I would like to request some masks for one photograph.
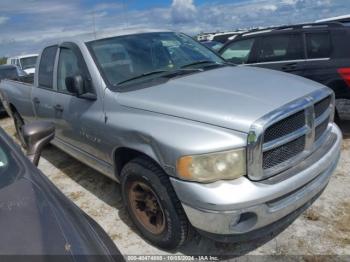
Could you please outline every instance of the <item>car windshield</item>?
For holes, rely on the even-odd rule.
[[[0,69],[0,79],[15,79],[17,77],[16,68],[3,68],[5,69]]]
[[[0,132],[0,184],[0,188],[2,188],[12,182],[16,177],[19,173],[20,166],[19,166],[18,162],[11,151],[11,149],[7,146]]]
[[[21,65],[22,69],[35,68],[37,59],[37,56],[33,56],[31,57],[21,58]]]
[[[93,41],[88,44],[90,51],[95,58],[99,68],[106,79],[111,85],[116,85],[131,81],[137,81],[159,77],[181,70],[199,69],[211,65],[223,65],[225,61],[213,52],[209,50],[193,39],[183,34],[170,32],[161,32],[159,33],[149,33],[128,35]]]

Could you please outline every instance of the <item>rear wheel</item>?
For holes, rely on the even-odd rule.
[[[16,135],[20,142],[23,148],[26,148],[26,146],[22,131],[24,125],[24,121],[23,120],[19,114],[19,113],[15,111],[13,114],[14,123],[16,131]]]
[[[125,165],[122,170],[121,177],[122,193],[124,203],[133,222],[144,237],[153,244],[166,249],[175,249],[184,243],[187,238],[190,227],[187,218],[170,182],[167,174],[153,162],[143,158],[136,158]]]

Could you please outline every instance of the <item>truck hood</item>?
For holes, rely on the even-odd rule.
[[[224,67],[193,74],[182,77],[172,79],[165,83],[150,87],[129,92],[119,93],[117,97],[118,103],[125,106],[169,115],[206,123],[247,133],[252,123],[266,114],[294,100],[310,93],[323,86],[315,82],[293,75],[271,70],[251,67],[236,66],[234,67]]]

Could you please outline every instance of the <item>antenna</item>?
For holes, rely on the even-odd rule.
[[[129,27],[128,17],[126,13],[126,5],[125,0],[122,0],[122,7],[124,15],[125,26],[126,28]]]
[[[94,37],[96,40],[96,28],[95,13],[95,9],[93,9],[93,14],[92,12],[93,18],[93,31]]]

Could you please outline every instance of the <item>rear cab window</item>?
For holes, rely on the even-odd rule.
[[[270,62],[292,60],[297,60],[304,59],[303,47],[301,34],[282,34],[278,35],[274,35],[270,36],[262,37],[259,42],[259,46],[257,52],[257,62]]]
[[[307,33],[305,34],[306,44],[307,55],[308,59],[327,58],[329,58],[331,54],[332,48],[331,44],[331,40],[329,32],[315,32],[313,33]]]
[[[56,46],[52,46],[45,48],[42,53],[39,66],[38,79],[39,87],[43,88],[52,89],[53,89],[53,81],[54,67],[56,55],[58,47]]]

